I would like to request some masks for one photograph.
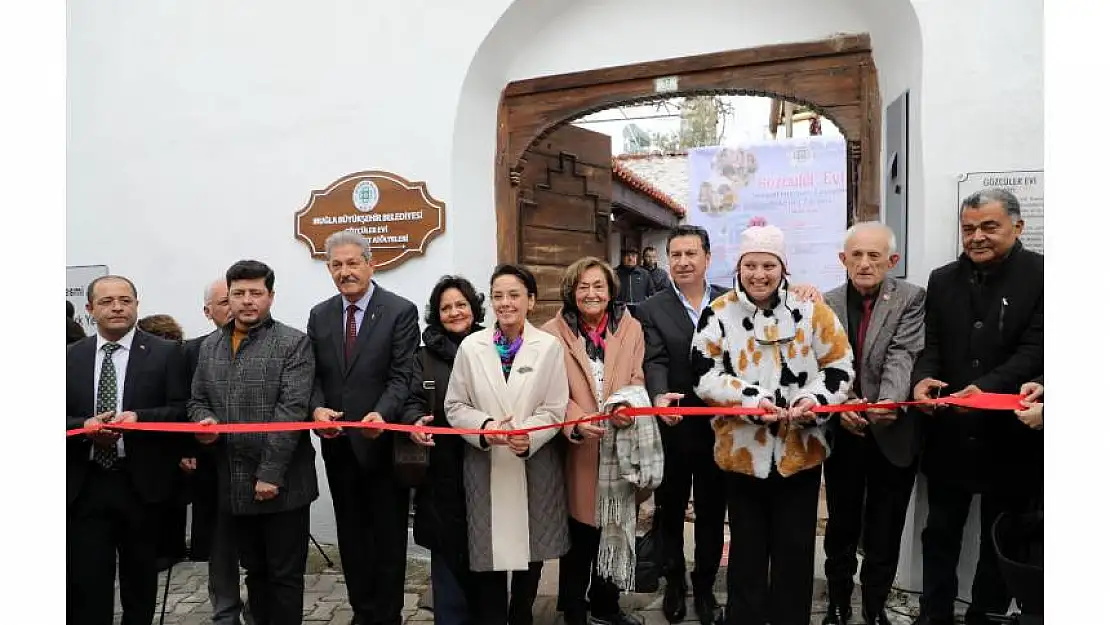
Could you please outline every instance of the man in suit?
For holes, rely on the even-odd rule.
[[[213,625],[240,625],[243,606],[240,593],[239,558],[231,515],[226,510],[220,514],[217,495],[217,470],[215,449],[195,443],[181,463],[183,470],[190,474],[192,510],[190,556],[194,561],[208,561],[208,586]],[[186,341],[184,348],[187,366],[187,377],[190,387],[196,370],[201,346],[205,339],[219,332],[228,322],[230,315],[227,281],[221,277],[205,288],[203,310],[205,317],[214,324],[215,330],[209,334]]]
[[[864,559],[860,575],[863,588],[863,618],[868,625],[890,625],[884,607],[896,573],[903,526],[917,471],[918,413],[899,410],[874,410],[864,413],[846,412],[831,427],[832,452],[823,464],[829,517],[824,540],[826,574],[830,601],[823,625],[847,625],[851,616],[851,597],[857,565],[857,549],[862,535]],[[855,401],[874,403],[906,401],[911,393],[911,376],[915,360],[923,348],[925,290],[887,275],[899,260],[894,233],[880,222],[863,222],[849,228],[840,258],[848,274],[848,282],[825,294],[825,299],[849,334],[856,372],[853,393]]]
[[[307,328],[317,364],[312,400],[313,418],[318,421],[371,421],[400,422],[409,390],[413,356],[419,342],[418,314],[415,305],[372,282],[374,270],[369,242],[356,232],[340,231],[326,239],[327,266],[339,293],[312,308]],[[409,489],[398,484],[393,472],[392,433],[364,429],[360,430],[320,430],[322,451],[334,508],[339,546],[349,599],[354,615],[352,623],[372,625],[400,625],[404,599]]]
[[[122,625],[149,625],[154,617],[157,591],[157,514],[169,495],[176,472],[180,448],[173,435],[153,432],[114,432],[102,426],[113,423],[182,421],[187,394],[182,354],[178,345],[135,329],[139,299],[132,281],[120,276],[104,276],[92,281],[87,290],[87,309],[97,324],[97,333],[67,347],[67,430],[84,427],[96,432],[67,438],[67,622],[97,625],[113,623],[114,583],[118,556]]]
[[[302,621],[303,594],[309,535],[309,507],[318,495],[314,449],[307,431],[196,435],[202,444],[217,444],[219,512],[230,513],[246,579],[251,616],[257,625],[299,625]],[[188,408],[189,419],[200,424],[295,422],[308,421],[314,362],[307,335],[273,319],[269,312],[273,301],[274,271],[260,261],[247,260],[234,263],[226,272],[231,321],[201,343]]]
[[[957,260],[931,272],[926,303],[926,345],[914,369],[914,400],[922,400],[939,395],[967,396],[979,392],[1018,393],[1023,384],[1043,374],[1044,256],[1023,248],[1019,238],[1024,225],[1018,198],[1004,189],[986,189],[962,200],[960,213],[963,253]],[[965,623],[976,625],[990,622],[990,613],[1004,613],[1012,600],[1000,574],[998,561],[989,538],[993,522],[1004,512],[1022,512],[1031,506],[1043,480],[1043,431],[1033,430],[1004,411],[937,409],[927,421],[921,465],[927,480],[928,515],[923,533],[923,590],[919,625],[945,625],[954,622],[953,605],[958,588],[957,569],[964,528],[973,494],[981,493],[981,536],[978,561]]]
[[[685,619],[686,575],[683,542],[685,515],[693,485],[695,513],[695,566],[691,576],[696,612],[703,625],[723,620],[722,611],[713,593],[713,586],[723,551],[723,528],[726,506],[723,488],[723,474],[713,459],[714,434],[709,419],[662,416],[667,427],[661,428],[665,458],[663,481],[655,492],[656,513],[654,522],[662,542],[667,580],[663,606],[665,617],[674,624]],[[701,227],[680,225],[668,235],[667,252],[672,282],[668,288],[652,296],[639,306],[636,315],[643,328],[645,343],[644,369],[646,386],[656,406],[704,406],[693,391],[695,380],[690,362],[691,344],[696,325],[703,310],[727,290],[707,283],[706,272],[711,258],[709,234]]]

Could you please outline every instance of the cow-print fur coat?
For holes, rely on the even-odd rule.
[[[806,397],[820,405],[839,404],[847,399],[854,378],[853,357],[849,339],[835,314],[826,304],[802,301],[789,292],[784,279],[769,308],[760,310],[739,287],[716,299],[702,314],[692,345],[692,364],[698,380],[694,391],[707,405],[756,407],[763,398],[785,408]],[[830,450],[823,431],[830,414],[817,414],[817,422],[784,424],[766,423],[758,416],[714,416],[715,462],[724,470],[765,478],[774,466],[783,477],[820,465]]]

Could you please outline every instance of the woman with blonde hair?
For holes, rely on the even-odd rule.
[[[823,302],[804,301],[790,291],[786,278],[785,242],[782,232],[774,226],[753,226],[742,232],[735,289],[717,298],[701,316],[693,342],[691,361],[698,381],[694,391],[708,405],[764,409],[760,416],[714,416],[715,461],[726,473],[726,496],[730,529],[727,612],[729,625],[806,625],[810,622],[818,499],[822,464],[830,449],[825,438],[825,423],[831,415],[812,411],[817,405],[842,404],[847,398],[855,375],[849,339],[833,311]]]
[[[565,457],[571,549],[560,561],[560,595],[564,597],[564,619],[567,625],[586,625],[589,611],[594,623],[623,625],[637,623],[619,609],[619,591],[631,589],[634,581],[637,490],[652,490],[662,478],[663,463],[662,446],[655,420],[613,415],[609,421],[564,426],[564,434],[571,444]],[[615,270],[600,258],[586,257],[569,266],[561,284],[562,307],[557,315],[542,327],[562,341],[569,390],[567,421],[573,421],[625,405],[650,406],[643,374],[644,338],[642,328],[624,306],[616,302],[619,286]]]

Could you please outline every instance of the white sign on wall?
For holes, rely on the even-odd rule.
[[[73,304],[75,311],[75,319],[82,327],[88,336],[95,333],[95,323],[86,310],[87,298],[86,290],[89,284],[98,277],[108,275],[108,267],[104,265],[92,265],[88,266],[66,266],[66,298]]]
[[[1002,188],[1014,194],[1020,202],[1022,217],[1025,223],[1024,231],[1020,239],[1027,249],[1044,254],[1044,173],[1042,169],[1023,171],[989,172],[974,172],[960,175],[957,180],[959,202],[978,191],[989,188]],[[958,235],[958,250],[962,250],[962,241]]]

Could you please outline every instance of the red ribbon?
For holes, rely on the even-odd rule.
[[[314,421],[218,424],[202,424],[187,422],[144,422],[105,424],[102,429],[126,431],[148,431],[195,434],[221,434],[277,432],[345,428],[360,428],[432,434],[475,435],[516,435],[579,424],[608,420],[612,415],[598,414],[580,419],[511,430],[461,428],[377,422],[358,422],[350,421],[318,422]],[[952,406],[978,410],[1010,411],[1023,409],[1021,395],[982,393],[963,398],[949,397],[925,401],[916,401],[816,406],[811,409],[815,413],[853,412],[888,409],[917,405]],[[618,408],[613,414],[636,417],[661,415],[700,416],[757,416],[770,413],[764,408],[718,407],[629,408]],[[79,428],[66,431],[67,437],[94,432],[89,428]]]

